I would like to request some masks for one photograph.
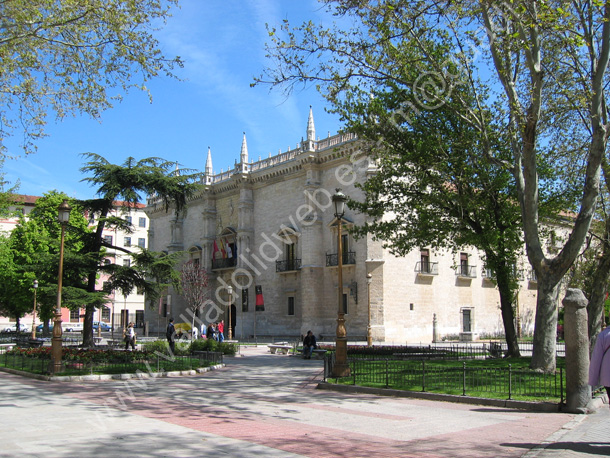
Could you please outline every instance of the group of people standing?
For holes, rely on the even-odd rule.
[[[212,339],[220,342],[224,342],[224,319],[216,323],[211,323],[206,327],[204,323],[201,324],[201,333],[199,333],[199,329],[195,327],[191,330],[193,339],[197,339],[199,335],[202,338]],[[174,319],[170,318],[166,331],[166,335],[172,354],[174,351],[176,337],[180,337],[176,332],[174,324]]]

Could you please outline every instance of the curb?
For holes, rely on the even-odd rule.
[[[464,396],[436,393],[407,391],[391,389],[364,387],[353,385],[337,385],[326,382],[318,382],[317,389],[346,393],[353,394],[369,394],[373,395],[423,399],[433,401],[439,401],[488,406],[499,407],[549,413],[561,412],[559,404],[544,402],[536,402],[509,400],[493,399]]]
[[[162,372],[143,372],[119,374],[106,374],[92,375],[70,376],[51,376],[31,373],[10,368],[0,368],[0,371],[24,377],[43,381],[60,382],[106,381],[113,380],[148,379],[171,377],[191,376],[223,368],[226,364],[221,364],[193,370]]]

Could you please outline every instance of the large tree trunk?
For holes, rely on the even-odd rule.
[[[506,356],[513,357],[520,357],[520,352],[514,322],[513,299],[514,295],[510,285],[510,277],[511,273],[506,269],[502,273],[502,269],[498,269],[497,276],[497,284],[500,296],[501,313],[505,332],[506,341],[508,348]]]
[[[538,278],[537,301],[532,358],[530,368],[547,372],[553,372],[556,368],[556,347],[557,325],[558,282],[550,282],[542,278]]]
[[[607,290],[607,286],[610,276],[610,251],[605,245],[602,257],[598,260],[598,265],[595,271],[593,283],[587,308],[588,322],[588,334],[590,346],[590,351],[592,352],[597,335],[602,329],[604,322],[604,306]]]

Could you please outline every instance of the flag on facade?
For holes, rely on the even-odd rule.
[[[218,239],[220,252],[223,259],[227,257],[226,251],[222,238],[220,238]]]
[[[228,258],[232,258],[233,256],[231,247],[227,240],[228,239],[225,239],[226,253],[226,254]]]
[[[256,287],[255,285],[256,300],[255,307],[255,311],[264,311],[264,303],[262,291],[262,286],[258,285]]]
[[[221,253],[218,247],[217,241],[215,240],[214,239],[213,248],[213,259],[218,259],[221,257]]]

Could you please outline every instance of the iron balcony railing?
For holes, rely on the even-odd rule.
[[[352,265],[356,263],[355,261],[356,257],[356,253],[352,251],[342,253],[342,265]],[[326,254],[326,266],[338,266],[338,256],[337,252],[332,254]]]
[[[476,278],[477,275],[476,270],[476,266],[466,265],[460,265],[456,267],[456,276],[470,278]]]
[[[224,269],[228,268],[232,268],[236,266],[236,258],[230,257],[232,258],[227,258],[213,259],[212,262],[212,270]]]
[[[488,268],[484,268],[482,271],[482,277],[486,279],[491,280],[495,279],[495,273],[492,269]]]
[[[537,276],[535,271],[534,270],[530,270],[528,273],[528,280],[533,283],[537,282]]]
[[[276,261],[276,272],[284,272],[295,271],[300,270],[301,266],[301,259],[290,259],[288,260]]]
[[[426,261],[427,262],[418,261],[415,266],[415,270],[418,274],[431,275],[438,275],[438,262],[434,262]]]

